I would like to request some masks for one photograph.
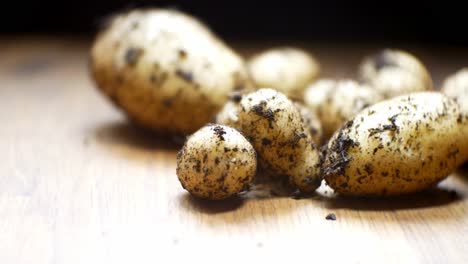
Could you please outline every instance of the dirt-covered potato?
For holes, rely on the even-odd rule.
[[[453,100],[439,93],[433,92],[421,92],[394,98],[390,100],[381,102],[364,110],[343,126],[332,138],[329,142],[323,166],[325,180],[335,191],[342,194],[359,196],[376,195],[380,196],[393,195],[415,192],[431,187],[451,173],[459,165],[468,159],[468,118],[462,115],[458,104]]]
[[[248,74],[243,60],[203,25],[194,18],[174,10],[149,9],[147,10],[136,10],[116,16],[105,30],[98,35],[91,50],[91,72],[100,90],[125,111],[134,120],[141,125],[159,131],[177,133],[192,133],[211,120],[227,100],[229,93],[248,84]]]
[[[190,136],[177,156],[177,167],[176,172],[182,187],[195,196],[215,200],[224,199],[238,193],[245,187],[253,181],[257,165],[256,154],[251,144],[246,140],[244,136],[234,129],[226,126],[218,125],[207,125]]]
[[[447,78],[444,82],[442,86],[442,93],[446,94],[449,97],[456,100],[460,105],[464,113],[468,116],[468,68],[465,68],[452,75]]]
[[[240,125],[238,122],[239,120],[238,115],[241,109],[240,106],[240,101],[243,96],[239,94],[235,94],[225,105],[219,112],[216,116],[215,123],[224,125],[232,127],[237,129],[241,129]],[[323,139],[323,135],[322,126],[316,114],[303,104],[298,102],[294,102],[295,107],[298,109],[304,123],[306,127],[310,131],[312,138],[313,142],[319,145]]]
[[[360,69],[360,75],[363,81],[367,83],[373,87],[387,99],[397,96],[408,94],[413,92],[426,91],[432,90],[432,80],[425,66],[414,56],[404,51],[399,50],[385,49],[372,56],[365,58],[361,64]]]
[[[334,80],[324,79],[312,84],[306,89],[304,99],[306,106],[316,113],[322,125],[324,133],[324,137],[327,139],[336,131],[348,120],[357,114],[363,109],[380,101],[383,99],[381,95],[373,89],[366,85],[360,84],[351,80]]]
[[[282,48],[276,48],[265,51],[251,58],[248,62],[248,66],[251,77],[257,87],[268,87],[279,91],[291,98],[302,99],[302,95],[306,86],[318,76],[320,68],[318,63],[313,56],[305,51],[295,48],[286,47]]]
[[[316,145],[313,141],[310,131],[303,119],[297,107],[283,94],[272,89],[262,89],[243,96],[240,102],[238,117],[235,127],[245,135],[251,142],[260,157],[272,168],[288,176],[293,184],[295,184],[302,192],[313,192],[320,182],[320,158],[319,151]]]

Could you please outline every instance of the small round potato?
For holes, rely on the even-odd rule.
[[[417,58],[406,52],[399,50],[386,49],[381,51],[375,55],[365,58],[360,67],[360,75],[364,82],[375,88],[379,92],[387,99],[397,96],[408,94],[414,92],[425,91],[429,91],[433,89],[432,84],[432,80],[426,68]]]
[[[249,78],[244,61],[202,24],[194,18],[177,11],[160,9],[150,9],[146,10],[136,10],[116,16],[105,30],[98,35],[91,50],[91,71],[99,89],[126,112],[128,116],[141,125],[156,131],[187,134],[195,131],[210,121],[227,100],[229,92],[248,86]]]
[[[326,79],[322,79],[309,86],[306,90],[304,98],[305,103],[312,111],[316,113],[323,126],[324,136],[327,140],[336,131],[348,120],[357,114],[363,109],[380,101],[383,99],[381,95],[373,89],[366,85],[362,85],[352,80],[342,80],[338,81]]]
[[[324,163],[324,177],[329,186],[339,193],[348,195],[361,196],[385,196],[416,192],[431,187],[451,173],[461,164],[468,159],[468,118],[461,114],[459,105],[453,100],[437,92],[421,92],[396,98],[378,103],[364,110],[343,126],[329,141]]]
[[[271,49],[258,54],[249,60],[248,66],[251,77],[257,87],[268,87],[279,91],[285,94],[290,98],[301,99],[305,88],[311,82],[317,78],[320,69],[319,65],[312,55],[300,49],[284,47]]]
[[[182,187],[195,196],[215,200],[224,199],[236,194],[253,181],[257,165],[256,154],[252,146],[239,132],[232,128],[220,125],[209,125],[202,128],[189,137],[182,149],[177,156],[177,167],[176,172]]]
[[[262,89],[243,96],[240,102],[240,108],[236,124],[236,128],[248,137],[260,157],[272,168],[288,176],[291,182],[303,192],[313,192],[319,184],[321,179],[320,154],[315,142],[313,142],[310,130],[305,123],[299,111],[294,104],[283,94],[272,89]]]
[[[465,68],[452,75],[447,78],[444,82],[441,91],[446,95],[451,98],[455,100],[459,103],[461,107],[463,112],[468,116],[468,68]]]

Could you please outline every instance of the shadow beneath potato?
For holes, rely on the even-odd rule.
[[[247,200],[256,200],[269,199],[283,197],[293,197],[294,195],[298,196],[300,194],[296,192],[296,188],[289,183],[289,179],[287,176],[281,175],[277,173],[273,173],[260,167],[257,168],[257,172],[253,182],[238,195]]]
[[[180,201],[185,208],[193,209],[199,212],[204,213],[211,214],[232,211],[239,209],[244,203],[249,202],[257,203],[270,202],[273,200],[282,198],[291,199],[296,188],[288,184],[288,178],[277,175],[272,175],[264,171],[257,172],[257,174],[253,183],[252,183],[237,195],[225,200],[213,201],[194,197],[187,193],[181,196]]]
[[[444,206],[462,200],[462,196],[454,190],[447,190],[437,187],[419,193],[403,195],[392,197],[354,197],[339,195],[332,197],[323,197],[322,199],[325,203],[325,207],[329,209],[351,209],[363,211],[392,211],[399,210],[418,209]]]
[[[103,124],[95,128],[93,132],[96,142],[105,147],[109,150],[131,159],[154,158],[154,153],[162,153],[173,154],[174,158],[178,150],[182,147],[184,138],[170,135],[160,134],[144,129],[135,125],[128,121],[123,120]]]
[[[201,213],[208,214],[216,214],[233,211],[240,208],[244,203],[244,199],[238,196],[234,196],[230,198],[223,200],[215,201],[198,198],[193,196],[188,193],[185,193],[179,196],[180,202],[184,208],[194,210]]]
[[[204,217],[202,223],[209,227],[224,226],[226,225],[241,226],[247,223],[267,221],[269,219],[280,219],[292,214],[298,209],[302,207],[307,206],[307,202],[296,202],[290,198],[284,197],[275,197],[255,199],[247,198],[240,196],[235,196],[226,200],[214,201],[207,200],[194,197],[187,193],[184,193],[178,196],[178,202],[181,208],[192,217]]]

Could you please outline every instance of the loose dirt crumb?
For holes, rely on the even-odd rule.
[[[331,213],[327,215],[325,219],[328,220],[336,221],[335,220],[337,219],[335,214],[333,213]]]

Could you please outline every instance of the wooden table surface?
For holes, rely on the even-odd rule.
[[[0,263],[172,263],[176,260],[215,262],[270,261],[316,263],[328,262],[355,263],[468,263],[468,172],[462,170],[452,175],[436,189],[420,194],[392,199],[362,199],[328,198],[319,196],[298,200],[286,197],[258,199],[233,199],[223,202],[205,202],[192,198],[182,189],[175,175],[175,157],[179,146],[164,137],[147,133],[135,128],[95,90],[87,72],[89,42],[75,39],[36,38],[0,38]],[[362,56],[385,45],[372,45],[315,43],[307,45],[321,61],[325,77],[354,77],[357,64]],[[422,47],[407,45],[401,47],[412,51],[427,64],[438,86],[444,76],[468,64],[468,50],[445,47]],[[241,42],[235,46],[247,54],[280,42],[259,44]],[[324,220],[328,213],[336,213],[337,221]]]

